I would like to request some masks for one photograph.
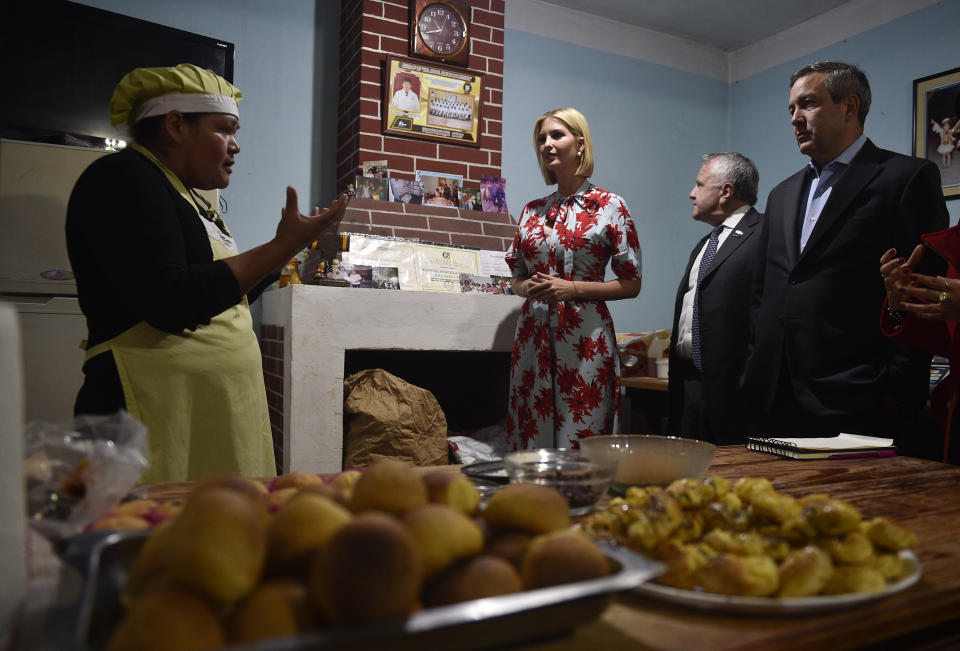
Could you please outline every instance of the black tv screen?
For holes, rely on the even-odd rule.
[[[70,144],[96,144],[99,139],[126,137],[124,126],[116,128],[110,125],[108,107],[114,87],[126,73],[137,67],[156,67],[190,63],[212,70],[233,82],[234,44],[64,0],[33,0],[15,3],[6,9],[0,25],[0,60],[5,63],[4,90],[0,105],[0,137]]]

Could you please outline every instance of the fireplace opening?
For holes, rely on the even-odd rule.
[[[448,433],[467,434],[472,431],[500,423],[506,420],[511,352],[473,351],[372,350],[362,349],[347,349],[345,353],[344,378],[362,370],[380,368],[414,385],[430,391],[436,398],[447,419]],[[346,419],[343,432],[347,431]]]

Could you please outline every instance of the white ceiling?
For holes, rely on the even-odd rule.
[[[851,0],[805,0],[801,1],[772,0],[543,0],[543,2],[603,17],[613,21],[641,27],[672,35],[729,52],[735,51],[783,31],[845,4]]]

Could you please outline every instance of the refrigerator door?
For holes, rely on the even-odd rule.
[[[23,400],[19,328],[15,312],[8,306],[0,304],[0,427],[4,433],[0,440],[0,587],[0,648],[12,648],[17,619],[22,602],[27,593],[26,546],[27,542],[23,463],[24,452],[23,431]]]
[[[0,139],[0,231],[2,235],[0,262],[0,293],[75,295],[76,291],[65,244],[64,227],[67,203],[76,180],[88,165],[108,152],[101,150]]]
[[[86,355],[79,345],[87,334],[85,318],[80,309],[77,299],[64,297],[8,297],[0,297],[0,303],[12,303],[19,316],[22,342],[25,409],[25,421],[40,420],[55,422],[72,418],[75,399],[83,380],[82,367]]]

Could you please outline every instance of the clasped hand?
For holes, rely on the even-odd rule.
[[[573,299],[576,293],[574,281],[565,280],[556,275],[551,275],[537,272],[526,281],[526,296],[548,303],[553,303]]]
[[[288,244],[292,250],[297,251],[316,239],[330,227],[339,222],[343,215],[347,202],[347,195],[342,195],[337,198],[326,208],[321,212],[319,207],[314,207],[310,215],[304,215],[299,210],[297,193],[293,187],[288,186],[286,190],[286,204],[281,213],[281,219],[278,225],[276,235],[277,239]]]
[[[880,270],[886,289],[888,303],[891,309],[909,312],[927,320],[960,320],[960,281],[940,276],[932,276],[913,273],[913,270],[924,255],[925,246],[921,244],[914,249],[909,259],[897,258],[895,249],[888,250],[880,259]]]

